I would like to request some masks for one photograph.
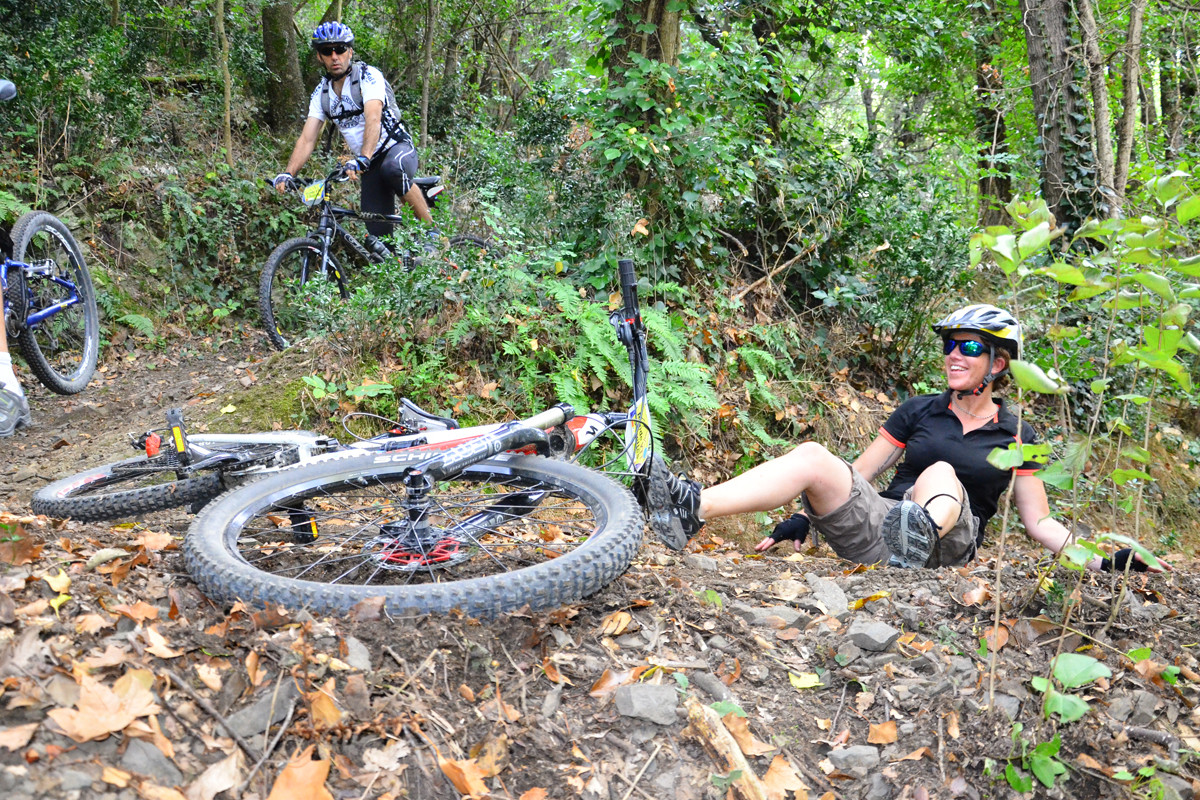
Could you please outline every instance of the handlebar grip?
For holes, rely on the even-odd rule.
[[[640,316],[637,299],[637,279],[634,269],[633,261],[629,259],[620,259],[617,263],[625,314],[631,317]]]

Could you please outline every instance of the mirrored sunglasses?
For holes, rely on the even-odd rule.
[[[320,46],[316,48],[319,54],[327,57],[335,53],[340,55],[345,53],[350,48],[344,44],[336,44],[334,45],[330,45]]]
[[[950,355],[954,350],[957,347],[963,356],[972,358],[980,356],[986,352],[988,348],[984,343],[974,340],[956,340],[947,338],[943,342],[943,351],[945,355]]]

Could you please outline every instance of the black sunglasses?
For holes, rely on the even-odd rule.
[[[943,341],[943,351],[945,355],[950,355],[957,346],[963,356],[974,358],[983,355],[987,350],[987,346],[982,342],[974,340],[956,340],[948,338]]]
[[[335,53],[340,55],[345,53],[349,49],[348,45],[342,44],[337,44],[331,45],[320,46],[316,48],[319,54],[327,57]]]

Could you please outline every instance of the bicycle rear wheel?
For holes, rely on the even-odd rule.
[[[184,543],[185,565],[204,593],[217,600],[274,603],[326,613],[343,613],[362,600],[382,596],[389,612],[438,613],[459,609],[473,616],[490,617],[527,605],[538,611],[574,602],[606,586],[627,568],[640,543],[643,523],[631,493],[606,477],[573,464],[533,456],[505,455],[470,466],[458,477],[432,485],[424,504],[405,490],[406,470],[421,459],[419,454],[349,455],[282,471],[229,492],[213,502],[194,520]],[[420,523],[410,524],[416,504],[427,512]]]
[[[333,328],[336,314],[348,296],[346,276],[333,253],[329,253],[325,273],[321,273],[322,245],[316,240],[304,236],[285,241],[272,252],[264,266],[259,289],[259,308],[264,327],[273,346],[281,351],[305,338],[327,332]]]
[[[220,494],[227,487],[220,468],[191,473],[180,470],[174,452],[163,452],[151,458],[144,455],[92,468],[52,483],[35,492],[31,504],[34,513],[83,521],[109,520],[206,502]],[[299,456],[295,445],[271,443],[205,445],[215,452],[231,452],[243,457],[237,473],[229,473],[237,479],[251,469],[278,468],[297,463]]]
[[[14,260],[30,265],[33,269],[25,274],[27,305],[26,316],[63,304],[70,303],[52,315],[22,330],[18,339],[19,346],[32,371],[46,387],[59,394],[76,394],[86,387],[96,368],[99,345],[99,320],[94,288],[79,247],[65,224],[46,211],[33,211],[22,216],[13,228]]]

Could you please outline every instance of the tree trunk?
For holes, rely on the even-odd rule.
[[[996,64],[1002,41],[1000,16],[994,0],[976,7],[976,20],[980,33],[976,51],[976,92],[977,96],[976,119],[976,134],[980,149],[978,190],[979,194],[979,220],[983,227],[1005,224],[1008,220],[1004,208],[1012,198],[1012,166],[1003,158],[1009,153],[1005,120],[1002,112],[1003,88],[1002,76]]]
[[[1183,111],[1181,101],[1180,67],[1172,37],[1163,42],[1159,51],[1165,154],[1168,161],[1175,160],[1182,146]]]
[[[1083,116],[1079,107],[1079,89],[1075,82],[1069,25],[1071,17],[1069,0],[1020,0],[1021,19],[1025,31],[1031,86],[1038,131],[1042,139],[1041,187],[1043,196],[1059,225],[1071,232],[1094,210],[1090,190],[1095,179],[1092,173],[1092,149],[1080,133],[1078,120]]]
[[[420,143],[423,148],[428,145],[430,82],[432,67],[432,47],[433,31],[437,13],[436,0],[427,0],[426,17],[426,22],[423,45],[423,56],[421,76],[421,84],[422,88],[420,112]]]
[[[1140,54],[1144,16],[1147,0],[1133,0],[1130,10],[1130,15],[1125,44],[1125,61],[1123,75],[1122,113],[1118,128],[1118,141],[1114,176],[1115,206],[1114,216],[1119,213],[1127,185],[1136,124],[1138,91],[1140,76]]]
[[[1114,157],[1111,136],[1112,124],[1104,62],[1099,46],[1098,29],[1093,8],[1093,0],[1076,0],[1082,30],[1086,63],[1091,90],[1099,188],[1103,196],[1098,205],[1105,216],[1111,216],[1116,207],[1112,201],[1115,191]]]
[[[231,94],[232,82],[229,67],[229,42],[226,34],[224,20],[224,0],[216,0],[214,14],[215,20],[215,32],[219,47],[219,62],[223,83],[223,144],[226,162],[229,166],[233,167],[233,148],[231,130]]]
[[[648,59],[675,66],[678,59],[680,44],[680,11],[668,11],[669,0],[626,0],[621,10],[616,13],[614,20],[618,28],[614,40],[619,43],[614,45],[609,66],[610,75],[624,72],[630,65],[629,54],[635,52]]]
[[[274,131],[281,132],[296,125],[303,119],[306,96],[300,70],[291,0],[267,0],[262,7],[261,16],[263,32],[263,43],[266,65],[270,73],[267,80],[268,120]]]
[[[120,0],[110,0],[110,25],[114,28],[118,27],[120,24],[121,11]]]

